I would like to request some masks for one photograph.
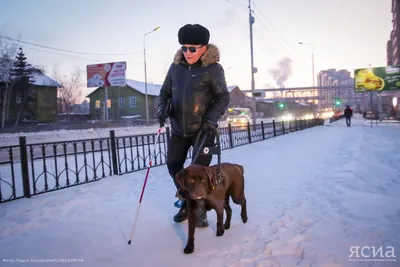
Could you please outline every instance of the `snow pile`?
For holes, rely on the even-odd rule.
[[[371,258],[349,258],[353,246],[382,248],[384,253],[393,246],[397,256],[400,250],[400,137],[400,127],[364,127],[362,119],[355,117],[352,128],[346,127],[344,120],[337,121],[329,127],[318,127],[252,144],[223,151],[223,161],[242,164],[245,168],[246,190],[249,220],[245,225],[240,220],[240,207],[232,203],[233,212],[231,228],[221,237],[216,237],[216,216],[214,211],[208,213],[210,225],[207,229],[196,229],[195,252],[191,255],[184,255],[182,250],[186,243],[188,223],[174,224],[171,217],[178,211],[173,206],[175,190],[165,165],[151,170],[132,245],[127,244],[145,174],[141,171],[119,177],[110,177],[94,183],[45,194],[0,205],[0,251],[3,259],[13,261],[3,266],[40,266],[45,265],[16,262],[16,260],[74,259],[81,266],[138,266],[142,267],[161,266],[222,266],[240,267],[245,266],[320,266],[398,266],[398,262],[352,262],[348,260],[371,260]],[[364,249],[364,254],[370,255],[371,251]]]

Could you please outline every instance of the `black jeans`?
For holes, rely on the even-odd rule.
[[[351,126],[351,117],[346,117],[346,122],[347,126]]]
[[[172,134],[168,144],[167,159],[166,163],[170,174],[172,178],[177,189],[177,197],[184,198],[184,193],[180,189],[179,185],[175,179],[176,174],[183,169],[187,156],[190,147],[195,145],[196,140],[196,136],[187,138],[185,138]],[[212,160],[212,155],[202,155],[200,154],[197,159],[195,163],[200,165],[209,166]],[[215,134],[208,134],[207,138],[205,142],[204,146],[213,146],[214,144]],[[192,160],[195,155],[196,151],[193,151]],[[203,135],[200,139],[200,143],[203,137]]]

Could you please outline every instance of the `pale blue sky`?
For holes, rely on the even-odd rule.
[[[47,72],[51,76],[54,66],[64,73],[70,73],[78,66],[84,73],[87,64],[116,61],[127,61],[127,78],[144,81],[143,52],[143,34],[160,25],[160,30],[146,37],[148,80],[158,84],[163,81],[166,70],[179,46],[176,33],[180,27],[188,23],[199,23],[207,27],[211,33],[211,41],[221,49],[221,64],[225,67],[228,85],[237,84],[243,89],[250,89],[250,53],[247,0],[142,0],[70,0],[66,1],[48,0],[0,0],[0,32],[14,38],[19,36],[22,41],[78,52],[106,54],[137,53],[123,56],[85,55],[66,53],[27,45],[23,45],[29,61],[33,64],[44,65]],[[316,76],[321,69],[333,68],[353,70],[362,66],[386,66],[386,45],[391,29],[391,0],[291,0],[271,1],[253,0],[256,20],[254,27],[254,50],[255,65],[259,71],[255,77],[257,88],[265,88],[265,84],[275,84],[268,70],[275,67],[278,60],[286,56],[293,58],[293,75],[286,81],[286,86],[308,86],[312,84],[311,63],[311,46],[297,45],[299,41],[314,43]],[[85,89],[85,95],[94,89]]]

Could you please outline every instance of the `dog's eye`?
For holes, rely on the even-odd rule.
[[[195,180],[194,179],[190,179],[186,181],[190,184],[196,183],[195,182]]]

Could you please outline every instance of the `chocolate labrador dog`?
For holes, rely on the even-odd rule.
[[[241,205],[241,217],[244,224],[248,219],[247,215],[246,200],[244,190],[244,169],[242,165],[227,163],[220,163],[220,170],[222,184],[216,185],[217,177],[217,164],[209,167],[198,165],[192,165],[180,171],[176,176],[176,180],[180,185],[182,189],[185,193],[188,206],[188,239],[186,247],[184,249],[184,254],[191,254],[194,250],[194,239],[196,215],[196,208],[200,205],[208,211],[215,209],[217,216],[217,227],[216,236],[223,236],[225,229],[230,229],[232,210],[229,204],[230,196],[235,204]],[[223,212],[225,208],[226,214],[226,219],[223,225]]]

